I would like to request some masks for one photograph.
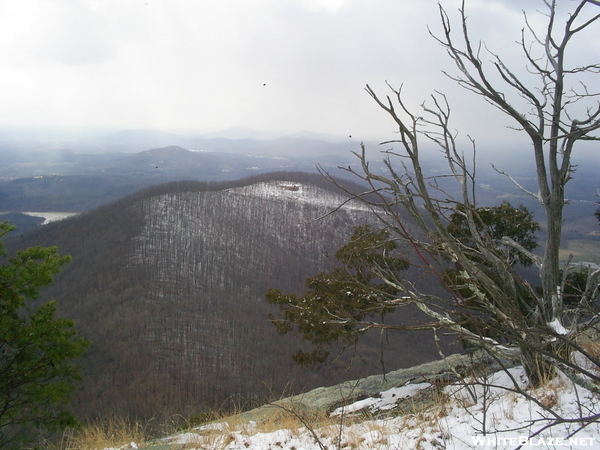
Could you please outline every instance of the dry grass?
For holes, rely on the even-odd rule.
[[[505,395],[501,404],[501,409],[503,416],[513,421],[515,417],[515,409],[518,402],[519,398],[518,394],[514,392],[511,392]]]
[[[193,438],[194,443],[189,444],[190,448],[197,448],[198,444],[203,447],[217,449],[224,448],[236,440],[246,440],[246,447],[250,446],[249,442],[252,437],[260,433],[266,434],[286,429],[287,438],[303,435],[313,432],[317,439],[324,439],[333,440],[339,433],[339,418],[331,419],[324,413],[304,410],[291,403],[278,407],[273,405],[271,413],[267,415],[260,421],[248,421],[235,414],[221,417],[213,417],[211,423],[189,428],[187,432],[180,429],[178,434],[187,433],[198,436]],[[285,443],[282,436],[281,446]]]
[[[146,432],[146,427],[137,422],[133,422],[122,418],[112,418],[105,421],[98,421],[85,425],[81,430],[67,430],[64,434],[61,442],[57,446],[53,446],[50,450],[98,450],[110,447],[120,448],[132,443],[140,444],[148,441],[148,436]]]
[[[568,382],[562,377],[555,377],[555,378],[546,380],[536,389],[532,391],[532,395],[545,407],[551,409],[556,406],[560,398],[560,392],[564,390]]]
[[[330,448],[353,449],[361,449],[365,448],[359,435],[351,432],[347,426],[357,423],[363,423],[372,431],[379,431],[382,437],[380,444],[385,438],[385,427],[377,424],[364,415],[357,417],[346,417],[331,416],[324,411],[308,410],[301,404],[295,404],[291,402],[278,402],[277,405],[271,405],[272,411],[260,421],[244,422],[235,416],[228,417],[219,422],[219,429],[211,430],[203,427],[199,432],[202,436],[201,443],[209,448],[222,448],[233,441],[236,435],[238,440],[247,438],[247,447],[252,437],[260,433],[265,434],[283,430],[287,431],[281,438],[281,442],[276,442],[274,448],[289,446],[288,441],[293,438],[304,438],[308,436]]]
[[[312,413],[308,413],[295,408],[293,404],[283,406],[285,409],[273,407],[273,411],[266,420],[256,423],[255,429],[255,433],[269,433],[281,429],[297,430],[304,427],[303,420],[312,425],[318,426],[316,425],[324,419],[317,416],[319,415]]]
[[[591,356],[597,360],[600,360],[600,340],[590,340],[586,342],[582,346],[586,352]]]

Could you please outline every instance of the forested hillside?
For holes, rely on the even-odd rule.
[[[61,313],[74,319],[81,334],[93,341],[88,353],[81,362],[85,378],[73,406],[80,417],[89,418],[113,413],[146,418],[165,413],[191,415],[235,401],[239,405],[251,406],[252,401],[265,401],[269,396],[318,386],[380,372],[380,336],[378,332],[360,345],[350,367],[348,356],[317,372],[295,366],[290,356],[302,345],[296,336],[278,336],[266,316],[274,309],[263,300],[267,289],[273,287],[289,292],[302,292],[304,279],[330,267],[330,256],[347,240],[355,226],[373,221],[371,212],[351,202],[331,213],[346,198],[319,175],[296,173],[274,173],[232,182],[215,183],[179,182],[154,187],[72,218],[49,224],[17,237],[10,244],[14,249],[34,245],[58,245],[61,253],[72,254],[73,260],[45,295],[58,301]],[[391,345],[385,344],[389,368],[407,367],[439,357],[428,335],[398,334],[390,335]]]

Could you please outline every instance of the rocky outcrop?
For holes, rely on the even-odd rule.
[[[381,392],[394,388],[417,383],[431,383],[431,388],[425,390],[416,397],[410,397],[410,406],[402,404],[403,399],[399,398],[393,412],[397,414],[412,410],[419,405],[423,408],[435,400],[439,387],[457,381],[457,377],[467,376],[474,373],[492,373],[502,368],[488,356],[477,354],[473,355],[455,354],[440,360],[390,372],[384,375],[373,375],[360,380],[348,381],[335,386],[318,388],[303,394],[279,400],[267,405],[239,414],[236,418],[243,422],[264,420],[276,411],[285,409],[290,411],[301,412],[330,413],[341,406],[348,405],[361,399],[379,396]],[[511,363],[503,360],[504,367],[513,367]]]
[[[398,397],[393,407],[374,415],[399,415],[426,409],[440,400],[439,392],[444,385],[458,381],[460,378],[475,374],[479,375],[490,374],[502,368],[499,363],[488,356],[476,352],[476,354],[455,354],[440,360],[390,372],[384,375],[375,375],[329,387],[321,387],[299,395],[282,399],[249,411],[229,417],[225,420],[235,423],[261,422],[275,419],[283,414],[292,414],[310,420],[311,415],[329,414],[342,406],[350,405],[362,399],[379,397],[382,392],[412,384],[428,383],[429,387],[417,390],[415,395]],[[167,439],[153,446],[144,447],[144,450],[162,450],[178,448],[185,448],[166,444]],[[507,368],[515,365],[508,361],[501,361],[502,367]],[[353,410],[360,413],[358,409]]]

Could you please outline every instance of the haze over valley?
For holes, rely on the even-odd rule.
[[[357,158],[351,153],[360,151],[360,141],[350,136],[338,136],[307,132],[300,132],[289,135],[253,130],[246,127],[234,127],[223,131],[204,134],[187,135],[148,130],[127,130],[112,132],[29,130],[6,129],[0,132],[0,156],[6,163],[0,167],[0,213],[29,212],[56,212],[79,213],[147,187],[170,181],[193,180],[208,182],[239,179],[258,174],[276,171],[298,171],[317,174],[319,167],[332,175],[358,181],[357,177],[340,168],[357,167]],[[541,219],[543,213],[536,200],[522,192],[507,176],[501,175],[498,171],[507,172],[526,189],[536,192],[535,173],[527,149],[498,143],[478,149],[476,170],[478,201],[481,205],[494,206],[505,200],[517,205],[523,203]],[[597,239],[597,228],[593,215],[600,189],[600,162],[592,145],[575,154],[576,174],[567,186],[568,204],[566,208],[565,239]],[[433,175],[448,173],[446,165],[437,148],[424,146],[424,166]],[[378,141],[369,141],[365,143],[372,165],[385,172],[383,151],[395,148],[393,144],[379,145]],[[16,218],[24,221],[21,230],[37,224],[30,219]]]

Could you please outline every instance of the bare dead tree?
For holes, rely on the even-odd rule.
[[[402,91],[387,84],[392,93],[381,97],[367,84],[366,91],[397,125],[398,138],[386,143],[384,170],[371,164],[364,145],[356,154],[359,165],[344,168],[369,187],[362,192],[346,192],[369,207],[400,249],[412,248],[410,263],[436,277],[447,292],[438,294],[416,281],[407,280],[393,263],[396,254],[386,254],[384,258],[366,258],[378,283],[365,283],[353,276],[330,292],[331,276],[325,278],[326,290],[315,289],[303,297],[275,293],[272,297],[284,316],[273,321],[285,333],[294,325],[310,342],[328,341],[332,336],[321,332],[324,325],[359,334],[369,330],[433,330],[436,339],[442,329],[477,347],[499,363],[515,386],[510,389],[540,406],[548,415],[531,423],[540,427],[533,435],[560,423],[578,423],[578,431],[599,420],[597,411],[581,411],[579,418],[565,417],[536,399],[527,388],[522,388],[507,369],[506,360],[522,363],[532,387],[538,387],[560,372],[580,386],[600,397],[600,353],[588,343],[600,335],[600,315],[597,306],[600,270],[589,270],[575,302],[565,299],[570,264],[560,266],[559,253],[566,185],[573,175],[572,155],[580,142],[600,140],[600,92],[595,92],[584,82],[600,74],[600,62],[570,66],[571,45],[600,22],[598,2],[580,0],[561,25],[555,0],[541,0],[545,7],[546,27],[540,33],[524,14],[525,26],[519,43],[530,73],[536,75],[537,83],[526,83],[498,56],[481,43],[476,45],[470,36],[464,4],[460,9],[460,30],[457,42],[447,12],[440,6],[442,34],[433,38],[444,47],[459,71],[457,75],[446,74],[466,90],[480,96],[515,122],[513,128],[528,137],[537,174],[538,192],[528,191],[508,174],[518,187],[539,201],[544,211],[548,236],[540,257],[509,236],[492,238],[490,230],[481,226],[484,222],[476,200],[475,141],[464,151],[451,125],[451,108],[445,95],[437,91],[416,111],[405,102]],[[376,312],[414,305],[428,318],[415,323],[388,324],[376,319]],[[447,174],[428,174],[421,155],[423,142],[436,144],[447,164]],[[526,281],[515,268],[515,253],[538,268],[540,288]],[[453,232],[449,224],[457,213],[468,231],[468,240]],[[364,303],[352,302],[360,288],[364,288]],[[453,196],[446,187],[449,180],[459,187]],[[320,172],[343,189],[322,167]],[[335,289],[347,291],[349,299],[335,293]],[[378,240],[379,248],[388,246]]]
[[[537,199],[544,209],[548,234],[542,257],[537,257],[506,236],[499,244],[528,257],[539,270],[541,292],[522,279],[506,256],[507,252],[495,246],[481,229],[475,196],[474,141],[467,153],[461,150],[450,124],[451,108],[445,96],[436,91],[417,114],[404,101],[401,90],[388,85],[393,94],[381,97],[367,84],[366,91],[395,122],[400,137],[382,144],[395,146],[385,152],[385,172],[373,170],[364,149],[358,154],[360,169],[346,168],[370,186],[368,192],[354,195],[371,206],[386,227],[414,248],[422,266],[437,276],[451,294],[449,299],[427,295],[393,271],[378,267],[379,278],[399,292],[398,296],[381,301],[388,306],[415,304],[432,319],[427,327],[449,329],[498,357],[521,358],[531,383],[536,386],[559,370],[577,383],[596,392],[600,391],[589,380],[600,381],[596,372],[573,362],[570,353],[577,352],[594,365],[599,367],[600,361],[577,342],[578,336],[596,326],[599,318],[592,307],[598,292],[599,270],[590,270],[584,291],[575,307],[565,305],[563,287],[569,269],[560,266],[559,253],[566,185],[574,173],[571,157],[579,142],[600,140],[600,94],[585,84],[585,77],[600,74],[600,62],[569,66],[571,46],[583,33],[600,23],[600,11],[597,2],[582,0],[560,25],[555,0],[542,0],[546,8],[547,27],[540,33],[524,13],[525,25],[519,43],[530,73],[536,74],[537,84],[529,86],[499,56],[471,38],[464,3],[460,10],[460,30],[457,42],[447,12],[440,6],[442,34],[434,37],[446,50],[458,69],[458,75],[446,74],[468,91],[480,96],[515,122],[514,128],[528,136],[536,168],[538,192],[527,191],[514,180],[520,188]],[[422,166],[421,145],[422,140],[435,143],[441,150],[448,165],[448,176],[460,186],[460,198],[452,198],[441,190],[438,178],[428,176]],[[473,240],[469,246],[448,231],[448,216],[457,211],[464,215]],[[450,263],[457,268],[458,275],[450,280],[445,269]],[[407,214],[419,227],[417,234],[407,226]],[[515,106],[515,99],[524,100],[528,106],[523,110]],[[364,328],[390,327],[365,321]],[[347,319],[335,316],[334,322]]]
[[[475,47],[469,35],[464,5],[461,9],[463,47],[454,44],[449,18],[440,7],[443,36],[436,39],[445,49],[460,71],[459,75],[450,77],[466,89],[479,95],[508,115],[529,138],[535,161],[539,192],[531,194],[540,202],[546,213],[548,232],[548,238],[543,258],[539,263],[544,302],[540,303],[539,314],[548,322],[562,318],[562,298],[558,290],[561,283],[561,272],[559,266],[559,251],[563,212],[565,202],[564,189],[573,172],[571,157],[575,146],[579,141],[600,139],[594,132],[600,128],[600,104],[598,100],[600,93],[592,93],[582,80],[578,88],[570,78],[575,75],[600,73],[600,63],[595,63],[570,67],[566,63],[570,43],[582,32],[596,24],[600,16],[596,11],[585,17],[583,10],[590,1],[581,1],[570,15],[562,28],[556,22],[556,1],[544,0],[548,13],[548,21],[544,36],[537,32],[525,17],[526,27],[520,40],[521,50],[529,63],[528,70],[538,76],[538,86],[527,87],[502,60],[499,56],[491,53],[493,69],[501,76],[505,86],[495,87],[481,59],[481,44]],[[516,94],[527,102],[531,108],[528,112],[518,110],[509,102],[510,94]],[[529,31],[534,47],[526,40],[525,30]],[[580,105],[584,113],[577,116],[577,109]],[[507,89],[509,93],[504,93],[501,89]]]

